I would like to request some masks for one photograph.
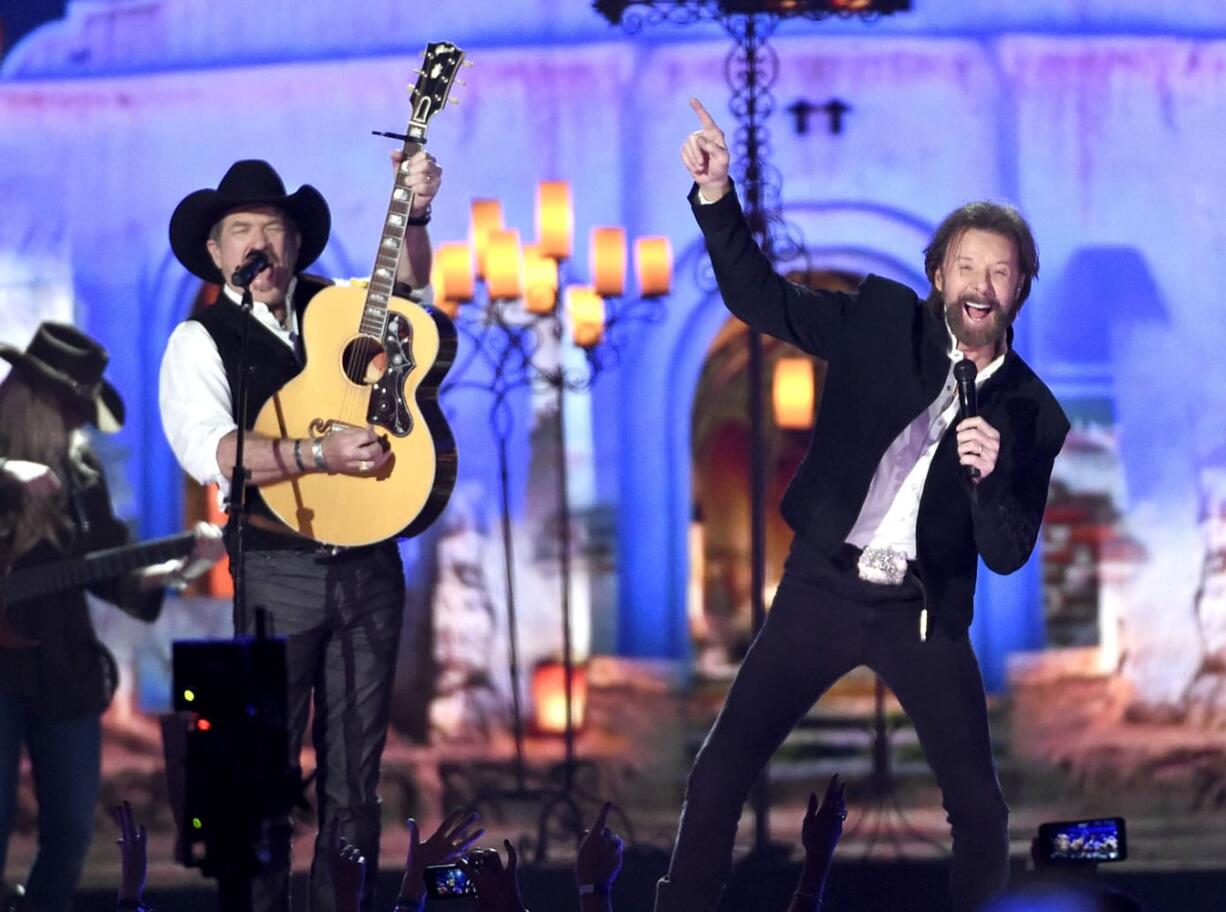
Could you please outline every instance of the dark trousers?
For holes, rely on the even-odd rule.
[[[25,885],[28,905],[40,912],[66,912],[72,907],[72,900],[91,840],[100,778],[101,725],[97,714],[69,720],[52,720],[30,709],[22,697],[0,690],[0,876],[4,873],[7,845],[15,818],[19,767],[23,744],[29,751],[38,809],[38,852]]]
[[[359,848],[372,871],[378,868],[380,830],[380,805],[377,789],[404,605],[404,572],[394,541],[376,547],[345,552],[253,551],[247,555],[247,612],[234,620],[238,633],[253,632],[255,607],[268,609],[271,634],[287,637],[291,763],[297,767],[312,696],[315,714],[311,733],[317,761],[316,800],[319,829],[310,875],[309,908],[314,912],[332,912],[336,905],[330,876],[328,835],[335,819],[341,835]],[[288,827],[282,827],[271,860],[254,885],[253,906],[256,912],[286,912],[289,908],[290,849]],[[365,912],[372,908],[374,876],[369,875],[361,906]]]
[[[735,835],[744,802],[757,775],[800,718],[833,683],[857,666],[865,665],[880,674],[894,692],[916,728],[923,750],[940,786],[953,837],[951,895],[955,909],[970,910],[1005,887],[1008,870],[1007,811],[991,755],[985,695],[978,665],[967,636],[953,638],[932,624],[926,642],[918,635],[922,593],[915,582],[885,587],[860,581],[851,562],[838,566],[795,541],[767,620],[749,651],[691,771],[669,874],[658,885],[656,912],[705,912],[714,908],[730,870]]]

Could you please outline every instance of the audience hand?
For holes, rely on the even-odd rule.
[[[477,866],[465,863],[465,869],[476,888],[477,893],[476,912],[526,912],[520,892],[518,880],[518,855],[510,841],[504,839],[504,846],[507,852],[507,861],[505,869],[495,849],[490,863]]]
[[[844,797],[844,784],[837,773],[831,777],[819,808],[817,794],[811,793],[807,810],[802,826],[802,842],[806,855],[806,862],[824,863],[828,865],[842,833],[844,821],[847,815]]]
[[[616,879],[622,867],[624,841],[605,824],[612,804],[607,801],[602,807],[592,828],[586,831],[579,845],[575,866],[576,881],[580,886],[592,885],[598,888],[608,888]]]
[[[820,909],[826,880],[831,865],[833,853],[842,834],[843,824],[847,814],[844,799],[844,784],[836,773],[831,778],[819,807],[816,793],[811,793],[802,826],[802,842],[805,852],[805,858],[800,878],[789,906],[789,912],[816,912]]]
[[[340,820],[334,816],[330,830],[328,842],[330,847],[329,864],[337,912],[358,912],[365,883],[366,860],[357,847],[340,836]]]
[[[425,898],[424,869],[429,866],[445,864],[455,861],[485,833],[483,828],[472,829],[479,823],[480,817],[474,812],[464,816],[463,810],[455,810],[450,813],[426,841],[422,843],[416,821],[411,818],[406,821],[410,839],[400,891],[400,899],[406,904],[424,904]]]
[[[116,840],[121,852],[121,881],[117,900],[139,903],[143,896],[147,872],[147,833],[144,825],[137,827],[134,822],[131,808],[129,802],[125,801],[111,809],[112,818],[120,830],[120,837]]]

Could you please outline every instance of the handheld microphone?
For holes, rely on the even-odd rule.
[[[270,266],[271,262],[266,252],[260,249],[254,249],[247,256],[243,264],[236,268],[231,275],[230,284],[239,288],[247,288],[259,273]]]
[[[963,358],[953,368],[954,377],[957,384],[961,415],[962,419],[978,416],[977,399],[977,389],[975,383],[977,372],[976,364],[968,358]],[[980,473],[977,467],[968,465],[963,468],[968,479],[973,479],[979,477]]]

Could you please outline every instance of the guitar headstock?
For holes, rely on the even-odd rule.
[[[429,122],[435,114],[445,106],[460,68],[464,65],[464,52],[454,44],[447,42],[434,42],[427,45],[418,79],[412,91],[412,116],[409,127],[409,135],[420,142],[424,137]]]

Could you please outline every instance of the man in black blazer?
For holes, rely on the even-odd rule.
[[[821,407],[809,449],[783,499],[782,513],[796,533],[774,603],[693,766],[670,870],[658,887],[656,912],[712,910],[727,877],[740,809],[757,774],[799,719],[838,678],[862,664],[881,674],[909,714],[940,787],[954,837],[950,895],[958,911],[974,909],[1005,886],[1008,870],[1008,815],[991,754],[984,687],[968,635],[978,559],[998,573],[1013,573],[1030,558],[1044,511],[1051,469],[1070,425],[1052,394],[1010,346],[1011,326],[1038,271],[1038,250],[1026,221],[1011,206],[971,203],[947,216],[924,253],[932,291],[925,301],[905,286],[870,274],[854,294],[813,290],[780,277],[752,237],[728,177],[729,155],[723,133],[697,100],[692,101],[702,127],[685,140],[681,157],[695,182],[690,197],[726,307],[747,324],[829,362]],[[965,358],[977,367],[979,416],[960,420],[954,365]]]

